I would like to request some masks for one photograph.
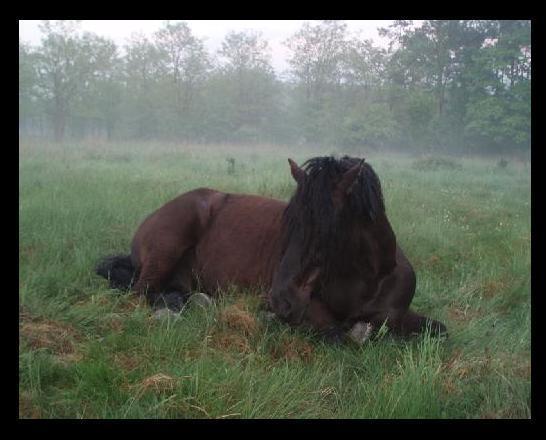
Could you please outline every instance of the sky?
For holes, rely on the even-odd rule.
[[[315,23],[315,20],[185,20],[195,36],[205,39],[205,44],[209,52],[213,53],[221,47],[221,43],[228,31],[256,30],[261,32],[263,37],[269,42],[272,58],[272,65],[279,74],[288,69],[287,58],[290,52],[282,43],[300,29],[306,21]],[[164,24],[164,20],[82,20],[81,29],[114,40],[119,46],[123,45],[132,33],[139,32],[149,37]],[[386,46],[386,40],[379,36],[377,28],[388,26],[393,20],[345,20],[349,32],[357,34],[363,39],[372,39],[377,45]],[[40,20],[19,20],[19,35],[22,40],[33,45],[38,45],[42,36],[39,27]]]

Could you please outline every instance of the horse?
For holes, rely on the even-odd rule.
[[[288,202],[256,195],[228,193],[206,188],[199,188],[185,193],[168,202],[150,215],[141,223],[133,237],[130,254],[105,257],[96,267],[96,273],[108,279],[112,288],[133,290],[136,294],[145,296],[152,308],[166,307],[178,312],[196,288],[213,296],[231,287],[262,289],[266,308],[288,325],[308,327],[331,342],[343,342],[352,326],[363,322],[378,330],[383,324],[395,335],[406,337],[427,331],[436,336],[448,335],[443,323],[416,313],[409,308],[417,287],[415,271],[399,245],[387,216],[380,181],[374,170],[363,158],[322,156],[309,159],[301,167],[288,158],[291,173],[296,183],[296,190]]]

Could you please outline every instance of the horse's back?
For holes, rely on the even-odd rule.
[[[222,205],[199,241],[196,248],[196,268],[202,279],[209,282],[208,288],[212,290],[218,287],[225,288],[231,285],[243,287],[258,285],[269,285],[280,258],[280,239],[282,215],[286,206],[285,202],[269,198],[254,195],[236,194],[227,194]]]
[[[182,194],[166,203],[150,215],[142,222],[134,236],[132,246],[132,256],[133,262],[137,267],[141,265],[148,254],[155,250],[161,254],[163,249],[174,246],[194,246],[208,225],[213,213],[228,194],[206,188],[199,188]]]
[[[281,218],[287,203],[274,199],[253,195],[227,193],[207,188],[199,188],[183,194],[168,202],[145,219],[138,229],[133,240],[132,259],[137,268],[145,264],[173,264],[172,260],[182,258],[191,252],[191,259],[184,258],[184,264],[190,264],[192,272],[196,274],[202,286],[207,290],[212,291],[219,287],[224,289],[230,285],[247,286],[269,283],[279,258]]]

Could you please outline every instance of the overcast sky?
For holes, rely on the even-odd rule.
[[[265,39],[268,40],[271,51],[273,66],[279,74],[288,67],[286,60],[288,53],[287,48],[283,46],[283,42],[300,29],[304,21],[317,22],[313,20],[185,20],[195,36],[205,39],[207,50],[212,53],[219,49],[226,34],[230,31],[253,30],[260,31]],[[163,25],[164,20],[82,20],[80,29],[113,39],[119,46],[123,45],[131,34],[137,32],[150,36]],[[393,21],[387,20],[346,20],[349,32],[359,34],[361,38],[374,40],[377,45],[384,46],[387,42],[378,35],[378,28],[387,26]],[[35,45],[39,44],[41,37],[38,20],[19,20],[19,34],[21,39],[26,42]]]

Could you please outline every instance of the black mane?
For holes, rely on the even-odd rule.
[[[351,238],[349,225],[356,220],[367,223],[374,223],[379,215],[385,212],[384,202],[379,179],[370,165],[357,158],[345,156],[338,159],[332,156],[310,158],[302,167],[308,176],[299,184],[284,213],[283,220],[283,254],[292,240],[301,240],[302,246],[301,259],[302,269],[306,270],[312,266],[320,266],[325,270],[337,261]],[[332,192],[344,173],[360,162],[363,162],[360,172],[350,190],[343,208],[338,212],[334,210]]]

